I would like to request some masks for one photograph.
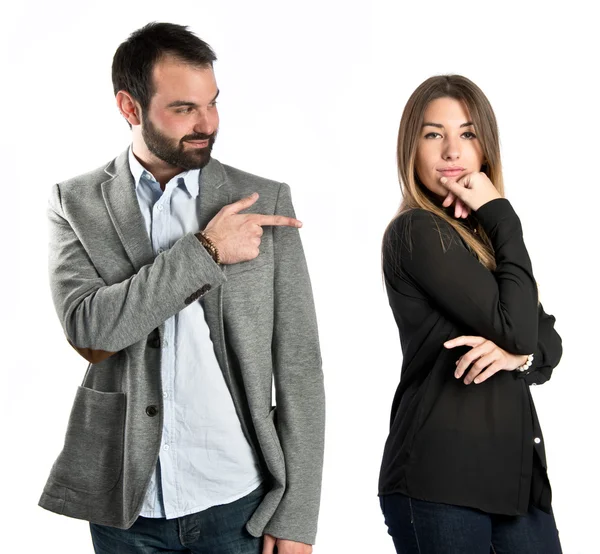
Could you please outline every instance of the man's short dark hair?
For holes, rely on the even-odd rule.
[[[170,55],[192,65],[200,67],[212,66],[216,59],[216,55],[209,45],[194,34],[185,26],[169,23],[162,23],[152,22],[133,32],[128,39],[119,46],[113,58],[112,71],[113,86],[115,95],[121,90],[128,92],[134,99],[138,101],[144,111],[148,108],[151,99],[154,93],[152,74],[154,66],[163,56]]]

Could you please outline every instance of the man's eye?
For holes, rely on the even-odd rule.
[[[213,108],[216,107],[217,103],[216,99],[215,101],[211,102],[209,105],[209,107]]]
[[[191,113],[192,109],[191,107],[185,107],[183,108],[178,108],[176,111],[176,113],[181,114],[187,114]]]

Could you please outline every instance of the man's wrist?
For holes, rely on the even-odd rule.
[[[196,237],[204,247],[211,256],[215,262],[215,263],[219,264],[221,263],[219,251],[214,243],[204,232],[205,231],[201,231],[195,234]]]

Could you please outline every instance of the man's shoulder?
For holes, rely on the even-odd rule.
[[[102,183],[113,178],[116,172],[115,167],[119,160],[123,158],[123,153],[120,156],[92,170],[60,182],[58,184],[61,194],[78,194],[86,190],[99,188]]]
[[[96,185],[110,178],[104,170],[107,164],[104,164],[103,166],[60,182],[58,184],[59,188],[64,192],[68,192],[74,189],[79,190],[83,187],[88,187]]]

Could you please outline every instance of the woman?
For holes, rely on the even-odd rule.
[[[496,118],[486,97],[476,85],[462,76],[433,76],[418,87],[409,100],[400,123],[397,158],[403,197],[401,210],[388,227],[383,242],[383,262],[387,293],[399,330],[403,353],[401,380],[393,402],[390,433],[386,443],[380,476],[379,495],[389,532],[399,553],[483,554],[496,553],[554,554],[562,552],[552,512],[543,441],[529,387],[547,381],[562,355],[561,339],[554,329],[554,318],[543,312],[518,216],[504,196]]]

